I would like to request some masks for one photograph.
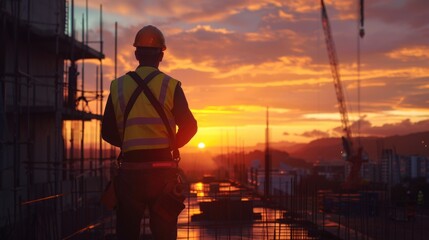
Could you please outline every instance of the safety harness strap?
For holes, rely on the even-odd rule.
[[[170,147],[172,151],[173,155],[173,159],[175,162],[179,162],[181,158],[180,157],[180,153],[177,147],[175,136],[175,134],[172,129],[170,125],[167,117],[164,110],[161,105],[147,85],[147,82],[140,77],[136,72],[128,72],[127,74],[133,78],[139,86],[139,89],[143,89],[142,90],[157,112],[163,121],[167,131],[168,131],[170,142]]]
[[[142,90],[139,86],[134,90],[128,102],[124,111],[123,124],[122,128],[123,132],[122,141],[121,151],[119,155],[118,156],[117,163],[119,166],[121,159],[123,159],[122,151],[124,143],[124,139],[126,124],[128,117],[129,114],[135,102],[140,94]],[[159,70],[155,70],[147,76],[145,78],[143,81],[147,83],[151,81],[154,77],[160,73],[160,71]],[[123,82],[123,78],[119,80]]]
[[[142,90],[139,83],[139,85],[134,91],[129,100],[127,104],[124,112],[123,125],[123,133],[125,133],[126,121],[127,123],[128,116],[135,102],[140,94]],[[158,71],[160,70],[155,70],[147,76],[146,76],[144,80],[140,80],[146,84],[151,80],[157,75],[162,72]],[[134,78],[132,75],[131,77],[134,79]],[[135,72],[134,73],[137,75]]]

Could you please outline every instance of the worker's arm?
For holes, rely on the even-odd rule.
[[[178,148],[182,147],[189,142],[196,133],[198,128],[197,126],[197,122],[189,108],[185,95],[179,83],[176,87],[174,97],[174,106],[172,112],[175,118],[175,121],[178,127],[178,130],[176,136],[176,142]]]
[[[112,102],[111,96],[109,95],[106,105],[103,117],[102,124],[102,130],[101,128],[102,137],[104,140],[113,145],[119,147],[122,145],[120,137],[118,131],[117,126],[116,119]]]

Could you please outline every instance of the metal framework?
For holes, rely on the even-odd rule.
[[[324,2],[325,1],[321,0],[321,6],[322,24],[324,32],[326,45],[330,63],[331,73],[333,78],[336,95],[337,99],[338,107],[341,117],[342,129],[345,135],[346,136],[342,138],[343,142],[343,146],[346,156],[346,160],[351,163],[351,167],[350,172],[346,179],[345,184],[345,188],[356,188],[360,181],[360,170],[363,162],[362,157],[362,148],[360,147],[356,150],[353,145],[353,141],[351,129],[349,123],[348,113],[346,105],[346,101],[344,96],[342,84],[340,77],[338,59],[335,48],[335,46],[331,31],[329,20],[325,6]],[[362,19],[362,28],[363,26],[363,17]]]
[[[100,5],[100,39],[90,43],[99,42],[100,50],[89,47],[88,30],[88,12],[82,19],[82,42],[76,40],[74,17],[74,1],[41,0],[36,2],[29,0],[2,0],[0,6],[0,85],[0,239],[84,239],[89,237],[89,229],[98,229],[98,234],[102,234],[106,221],[106,213],[98,203],[98,196],[103,189],[110,172],[110,161],[115,158],[115,152],[104,144],[99,134],[91,135],[89,131],[100,132],[103,100],[103,66],[102,9]],[[90,76],[91,80],[85,79],[86,59],[99,59],[96,76]],[[88,89],[89,81],[95,81],[96,89]]]

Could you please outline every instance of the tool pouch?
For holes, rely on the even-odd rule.
[[[116,207],[117,203],[117,199],[115,185],[113,178],[112,180],[108,182],[108,184],[103,192],[101,196],[100,202],[104,205],[107,210],[114,210]]]
[[[116,176],[117,178],[119,165],[118,164],[119,158],[118,156],[118,161],[113,163],[112,162],[110,176],[111,174],[111,179],[102,193],[100,200],[101,204],[104,205],[107,210],[113,210],[116,208],[118,200],[117,197],[117,192],[115,181]]]
[[[166,185],[163,192],[156,201],[153,206],[153,210],[163,217],[167,222],[176,222],[179,215],[185,207],[184,201],[186,197],[184,193],[184,184],[179,176],[177,179],[169,180]]]

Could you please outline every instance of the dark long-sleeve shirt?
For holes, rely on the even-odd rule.
[[[172,112],[177,126],[178,126],[178,130],[176,134],[176,143],[178,148],[182,147],[191,140],[191,138],[197,133],[197,122],[189,108],[185,95],[181,86],[177,84],[174,95],[174,100]],[[115,114],[111,96],[109,95],[105,109],[102,124],[102,138],[106,141],[115,146],[120,147],[122,144],[117,127]],[[150,161],[156,159],[171,159],[171,154],[169,149],[149,149],[145,150],[136,150],[130,151],[124,154],[124,158],[131,161],[146,160]]]

